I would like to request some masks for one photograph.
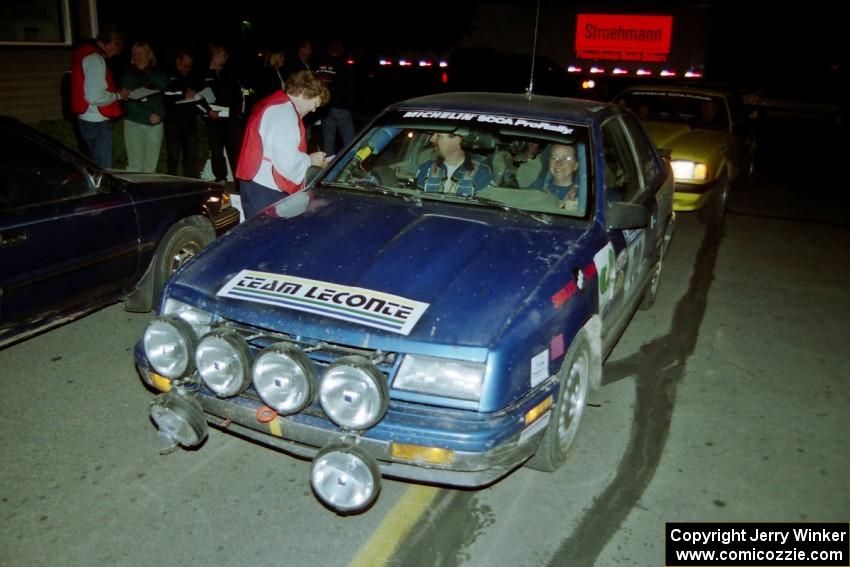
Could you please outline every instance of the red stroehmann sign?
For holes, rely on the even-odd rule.
[[[661,62],[666,61],[670,51],[673,22],[673,16],[626,15],[616,14],[577,14],[575,49],[578,57],[584,59],[610,59]]]

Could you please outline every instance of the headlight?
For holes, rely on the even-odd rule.
[[[255,389],[266,404],[281,414],[292,414],[300,411],[312,403],[316,392],[316,372],[311,360],[300,350],[288,344],[276,344],[264,350],[256,359],[253,366],[253,381]]]
[[[322,378],[319,395],[322,408],[331,420],[341,427],[354,430],[365,430],[376,424],[384,415],[388,406],[388,390],[385,379],[379,370],[365,358],[360,356],[347,356],[339,359],[327,369]]]
[[[686,160],[675,160],[671,162],[674,173],[675,180],[691,180],[702,181],[706,179],[708,175],[707,164]]]
[[[403,360],[393,384],[394,389],[407,390],[432,395],[476,401],[480,400],[485,368],[483,363],[470,362],[408,354]]]
[[[251,357],[250,348],[243,338],[235,331],[223,329],[212,332],[205,336],[198,345],[195,354],[195,360],[198,371],[206,385],[219,397],[231,397],[239,394],[246,389],[250,382]]]
[[[190,324],[195,331],[197,337],[202,337],[211,330],[212,314],[208,312],[174,299],[167,299],[163,309],[163,315],[172,315],[180,318]]]
[[[313,462],[310,479],[312,488],[323,504],[342,514],[357,513],[367,508],[375,499],[380,489],[380,473],[376,461],[357,448],[343,445],[333,445],[325,448],[317,455]]]
[[[193,369],[193,353],[198,340],[193,330],[187,322],[179,318],[170,316],[161,316],[150,322],[144,333],[143,342],[146,357],[156,372],[170,379],[178,379]]]

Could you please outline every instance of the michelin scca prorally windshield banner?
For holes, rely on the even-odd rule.
[[[329,317],[405,335],[409,334],[430,304],[372,290],[285,275],[249,270],[243,270],[218,291],[218,296],[268,304]]]

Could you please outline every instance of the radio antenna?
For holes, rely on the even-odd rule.
[[[537,1],[535,21],[533,41],[531,61],[530,77],[529,84],[527,91],[527,97],[530,99],[533,93],[533,85],[536,54],[538,36],[538,32],[540,8],[540,0]]]

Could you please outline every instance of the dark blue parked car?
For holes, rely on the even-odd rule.
[[[478,93],[434,95],[388,107],[305,191],[278,202],[204,251],[167,284],[160,316],[151,322],[135,351],[144,382],[162,392],[151,405],[151,417],[171,446],[196,446],[206,438],[208,424],[312,460],[311,486],[323,503],[342,514],[367,509],[379,491],[380,475],[469,488],[490,484],[524,463],[549,472],[561,465],[575,436],[589,393],[600,387],[602,362],[639,304],[651,305],[656,295],[664,254],[673,230],[673,174],[631,112],[614,105],[568,99]]]
[[[220,186],[190,179],[102,170],[86,158],[14,119],[4,117],[0,119],[0,347],[124,298],[128,310],[151,311],[167,278],[206,244],[239,222],[239,215]]]

